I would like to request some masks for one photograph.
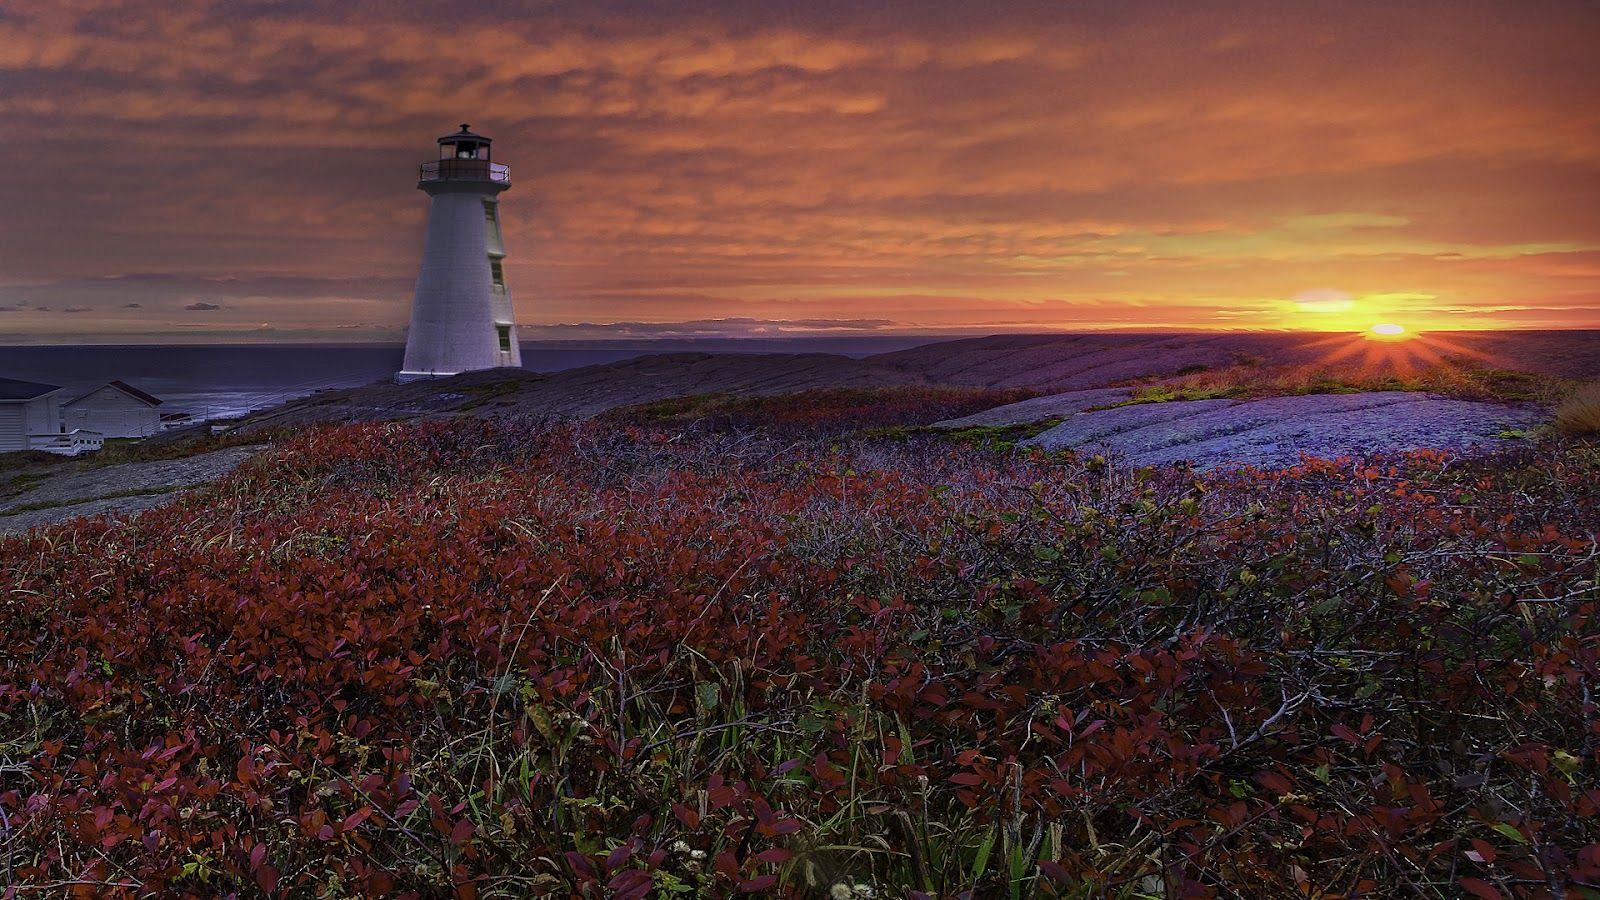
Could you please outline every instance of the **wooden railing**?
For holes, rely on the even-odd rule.
[[[37,450],[58,455],[75,456],[87,452],[94,452],[100,450],[104,442],[103,434],[96,432],[79,429],[70,432],[37,434],[29,435],[28,445],[30,450]]]

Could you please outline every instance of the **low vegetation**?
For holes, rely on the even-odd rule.
[[[742,892],[842,897],[1583,896],[1600,889],[1600,551],[1600,448],[1577,441],[1539,441],[1511,454],[1467,463],[1428,452],[1369,462],[1323,461],[1276,473],[1116,469],[1095,458],[994,451],[924,435],[853,433],[961,413],[914,393],[817,399],[812,441],[803,400],[693,401],[577,426],[479,422],[353,425],[304,431],[210,489],[122,524],[85,522],[0,540],[0,877],[16,895],[724,896]]]
[[[1588,436],[1600,435],[1600,382],[1577,389],[1557,407],[1555,419],[1557,427],[1567,435]]]
[[[1225,398],[1244,399],[1295,395],[1381,391],[1423,391],[1470,400],[1553,403],[1570,390],[1572,385],[1560,378],[1478,367],[1428,366],[1403,374],[1390,369],[1366,374],[1347,366],[1285,366],[1267,367],[1245,364],[1217,369],[1203,369],[1156,381],[1134,384],[1130,398],[1117,406],[1141,403]]]
[[[995,389],[945,386],[879,388],[832,388],[765,396],[703,394],[626,407],[606,413],[605,420],[616,423],[715,432],[739,432],[810,438],[842,434],[865,428],[887,429],[928,424],[942,419],[955,418],[1038,396],[1039,392],[1025,389]]]

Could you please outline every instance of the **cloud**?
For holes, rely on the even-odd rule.
[[[192,303],[185,306],[184,309],[190,311],[214,311],[224,309],[221,305],[201,301]]]
[[[1600,227],[1587,202],[1600,175],[1600,59],[1591,52],[1600,12],[1593,4],[1392,4],[1360,0],[1321,7],[1250,0],[1238,5],[963,3],[669,4],[652,0],[482,4],[441,22],[427,3],[350,6],[317,0],[267,4],[78,0],[8,9],[1,22],[0,164],[38,177],[0,181],[0,203],[31,215],[0,217],[1,297],[85,308],[112,330],[155,327],[117,310],[214,303],[220,328],[263,322],[327,332],[358,323],[403,327],[420,250],[425,201],[408,182],[436,136],[465,118],[496,138],[496,158],[511,164],[514,188],[503,197],[510,283],[522,319],[552,324],[885,319],[895,328],[966,328],[989,322],[1293,325],[1322,315],[1285,297],[1330,284],[1358,298],[1390,292],[1438,295],[1441,317],[1492,324],[1500,306],[1536,308],[1517,323],[1600,325],[1600,308],[1538,299],[1596,292]],[[22,315],[14,327],[44,334],[65,323]]]
[[[1296,294],[1292,299],[1298,311],[1310,313],[1340,313],[1350,310],[1355,304],[1353,296],[1345,291],[1324,288],[1302,291]]]

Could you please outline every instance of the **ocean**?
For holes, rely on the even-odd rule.
[[[61,385],[70,398],[112,380],[121,380],[163,400],[162,412],[186,412],[198,419],[227,417],[274,405],[324,389],[356,386],[389,379],[400,367],[404,348],[399,345],[254,344],[250,345],[0,346],[0,377]],[[550,372],[668,352],[751,353],[824,352],[859,357],[925,344],[941,338],[924,336],[873,336],[768,339],[635,340],[631,341],[533,341],[520,343],[525,369]]]

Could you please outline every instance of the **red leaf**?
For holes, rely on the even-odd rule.
[[[357,827],[371,815],[372,810],[368,807],[364,807],[344,819],[340,826],[341,832],[349,832]]]
[[[1042,873],[1053,881],[1060,882],[1066,882],[1070,880],[1070,874],[1065,868],[1055,861],[1047,860],[1039,862],[1039,868]]]
[[[673,804],[672,810],[675,817],[688,828],[694,829],[699,827],[700,818],[697,812],[682,804]]]
[[[570,866],[584,879],[591,880],[598,878],[598,873],[593,864],[584,854],[574,851],[565,852],[565,858]]]
[[[1334,724],[1330,730],[1333,735],[1353,744],[1359,744],[1363,742],[1361,736],[1343,724]]]
[[[633,848],[631,844],[623,844],[614,849],[607,858],[606,863],[606,867],[608,871],[616,870],[628,860],[632,854]]]
[[[1497,853],[1492,845],[1480,839],[1472,838],[1470,842],[1475,850],[1481,858],[1481,862],[1488,864],[1494,863],[1497,857]]]
[[[1503,894],[1494,887],[1485,881],[1472,877],[1466,877],[1459,880],[1460,886],[1483,900],[1504,900]]]
[[[1279,773],[1270,771],[1262,771],[1255,776],[1255,780],[1264,787],[1281,795],[1292,793],[1292,783],[1285,777]]]
[[[772,864],[781,863],[791,858],[795,855],[793,851],[781,848],[772,848],[756,854],[753,858],[759,862]]]

